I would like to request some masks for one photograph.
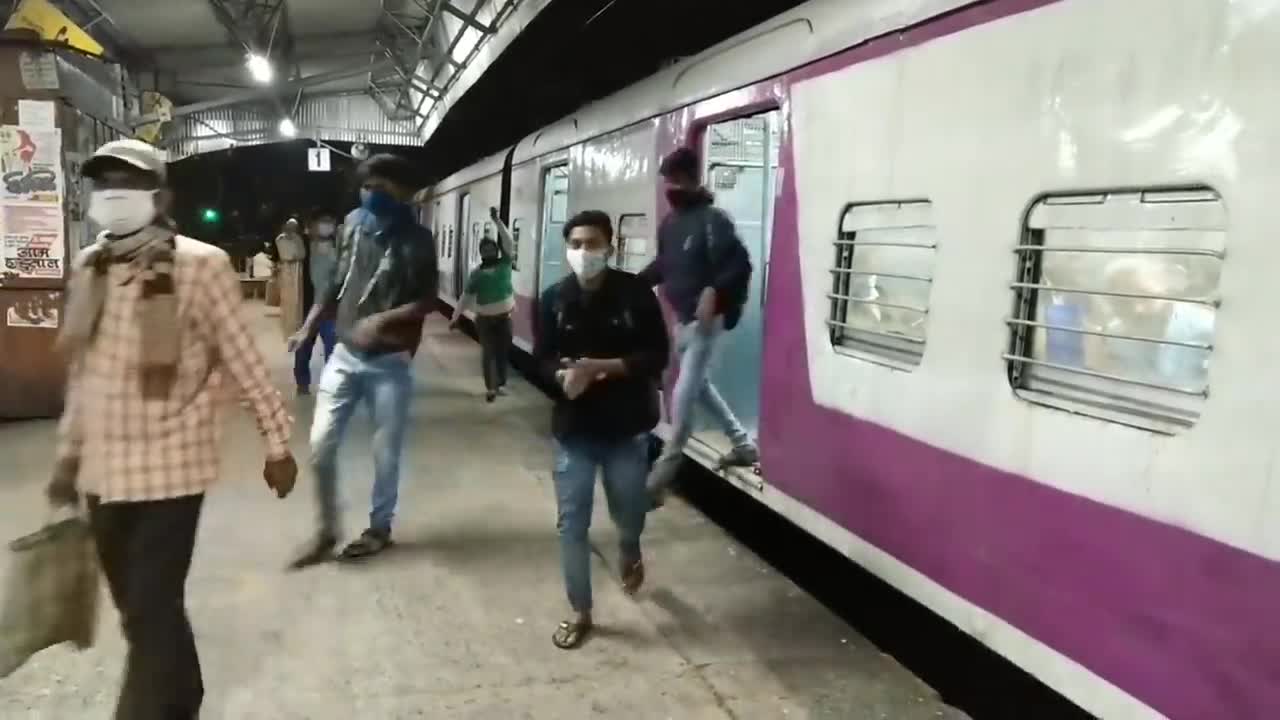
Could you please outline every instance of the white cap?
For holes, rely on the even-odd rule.
[[[166,177],[167,159],[163,151],[143,141],[132,139],[125,139],[109,142],[100,147],[83,166],[82,175],[93,179],[103,171],[104,160],[113,159],[153,174],[162,180]]]

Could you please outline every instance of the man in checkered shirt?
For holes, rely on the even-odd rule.
[[[283,499],[292,489],[298,470],[288,448],[292,422],[242,316],[240,282],[223,250],[176,234],[166,212],[171,197],[165,188],[166,162],[160,151],[138,140],[122,140],[104,144],[82,168],[93,187],[88,215],[106,231],[75,259],[59,343],[70,360],[65,408],[59,425],[56,465],[48,493],[54,505],[75,503],[80,491],[86,494],[91,528],[111,594],[121,616],[129,653],[115,718],[197,718],[204,689],[196,648],[184,605],[184,590],[204,495],[218,474],[223,375],[228,373],[248,399],[267,447],[264,480]]]

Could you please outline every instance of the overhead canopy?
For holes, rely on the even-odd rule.
[[[550,0],[25,0],[55,5],[103,45],[107,56],[118,59],[128,68],[138,89],[158,91],[171,101],[176,121],[164,137],[179,155],[233,145],[277,140],[280,120],[292,119],[300,137],[420,145],[428,117],[500,28],[514,16],[526,22]],[[254,81],[245,63],[250,53],[268,58],[275,77],[269,85]]]

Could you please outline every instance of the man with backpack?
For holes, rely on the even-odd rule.
[[[654,286],[662,285],[665,296],[677,316],[676,347],[680,356],[679,374],[673,396],[673,432],[646,483],[655,507],[661,506],[678,470],[684,450],[693,432],[693,410],[699,399],[732,442],[732,450],[720,460],[723,466],[751,466],[760,460],[755,443],[708,377],[722,335],[736,327],[748,296],[752,267],[748,250],[741,241],[731,218],[713,205],[714,196],[699,183],[700,160],[696,152],[684,146],[664,158],[659,170],[666,184],[666,196],[672,209],[658,229],[658,256],[639,276]]]

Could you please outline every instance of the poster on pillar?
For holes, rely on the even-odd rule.
[[[39,130],[9,125],[0,126],[0,202],[16,201],[46,203],[61,206],[64,188],[61,155],[61,135],[59,130]]]
[[[65,270],[64,171],[62,164],[60,130],[38,130],[16,126],[0,126],[0,274],[7,278],[56,281],[63,279]]]
[[[63,220],[61,207],[34,203],[3,203],[3,270],[6,275],[23,279],[58,280],[63,279],[65,266],[65,249]]]

